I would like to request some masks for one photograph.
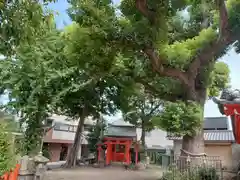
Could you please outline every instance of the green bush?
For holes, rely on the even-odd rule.
[[[220,179],[215,168],[211,168],[195,167],[197,168],[186,169],[185,171],[181,172],[180,171],[176,169],[172,169],[164,174],[161,179],[162,180],[218,180]]]
[[[15,167],[16,163],[16,154],[14,149],[13,138],[12,134],[11,133],[7,133],[8,129],[8,127],[6,123],[4,123],[0,122],[0,176],[4,174],[6,172],[10,170]]]
[[[215,168],[201,168],[198,170],[198,174],[200,178],[200,180],[219,180],[219,177]]]

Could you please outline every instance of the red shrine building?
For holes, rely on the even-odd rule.
[[[109,165],[113,162],[121,162],[127,165],[133,163],[137,164],[139,161],[139,145],[137,141],[137,137],[136,128],[132,125],[128,123],[124,122],[119,123],[121,124],[117,123],[109,124],[109,127],[107,128],[107,132],[104,133],[104,136],[101,143],[98,144],[98,160],[99,162],[101,158],[101,154],[105,153],[105,165]]]

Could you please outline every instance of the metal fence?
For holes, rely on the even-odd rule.
[[[222,162],[220,158],[215,156],[193,157],[189,157],[175,156],[157,153],[156,153],[149,156],[150,158],[150,163],[157,165],[160,165],[163,172],[163,175],[162,180],[224,180]]]
[[[173,155],[169,155],[161,153],[162,152],[148,152],[148,156],[150,159],[150,164],[153,164],[161,166],[164,168],[165,167],[167,167],[173,163],[174,157]]]

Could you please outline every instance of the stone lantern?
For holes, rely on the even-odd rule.
[[[28,156],[24,156],[19,160],[20,166],[20,168],[18,176],[19,178],[17,179],[22,180],[32,180],[34,179],[35,169],[35,164],[33,158],[31,158]]]
[[[44,178],[45,172],[47,171],[47,167],[46,166],[49,161],[49,159],[43,156],[41,152],[36,156],[35,155],[34,160],[36,169],[34,177],[34,180],[43,180]]]

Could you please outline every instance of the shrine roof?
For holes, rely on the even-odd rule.
[[[223,99],[215,97],[212,98],[213,102],[215,102],[217,104],[240,104],[240,98],[238,98],[231,100]]]
[[[234,135],[233,137],[233,132],[230,130],[205,130],[204,133],[204,140],[207,141],[211,141],[228,142],[235,142]],[[173,136],[175,135],[168,134],[168,139],[173,140],[182,140],[182,137],[178,136]]]
[[[105,134],[104,134],[105,136],[120,137],[135,137],[137,136],[136,129],[137,128],[131,127],[124,127],[112,126],[110,125],[107,130]]]
[[[114,126],[130,127],[134,127],[134,125],[130,123],[125,121],[121,118],[117,120],[112,122],[113,123],[109,123],[109,125]]]

